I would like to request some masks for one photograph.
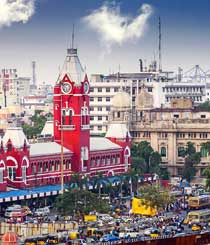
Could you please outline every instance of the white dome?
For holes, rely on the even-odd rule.
[[[153,95],[152,95],[143,88],[142,87],[141,91],[136,98],[135,105],[136,105],[136,109],[149,109],[153,108]]]
[[[112,106],[116,108],[130,108],[130,97],[128,93],[122,91],[122,92],[117,93],[112,99]]]

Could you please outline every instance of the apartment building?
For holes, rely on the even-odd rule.
[[[152,71],[142,71],[138,73],[121,73],[111,74],[106,76],[101,74],[93,74],[91,77],[90,102],[90,111],[91,115],[90,120],[91,134],[102,134],[107,131],[108,119],[112,104],[112,97],[121,90],[127,92],[130,97],[130,107],[135,110],[135,100],[142,88],[144,88],[147,92],[153,96],[153,106],[156,108],[170,107],[170,104],[173,99],[182,98],[188,98],[192,100],[195,105],[207,101],[206,83],[205,80],[198,81],[198,79],[187,79],[179,75],[177,75],[172,72],[162,72]]]
[[[16,69],[2,69],[0,72],[0,106],[3,107],[18,105],[21,103],[21,100],[24,95],[29,94],[30,78],[26,77],[19,77]]]

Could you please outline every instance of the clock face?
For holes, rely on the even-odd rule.
[[[84,82],[84,92],[86,95],[89,91],[89,83],[88,82]]]
[[[63,93],[68,94],[72,89],[72,88],[71,84],[67,82],[63,82],[62,85],[62,87],[61,88]]]

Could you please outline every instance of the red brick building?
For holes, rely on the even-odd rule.
[[[77,172],[82,175],[93,176],[100,172],[107,176],[112,176],[122,173],[127,172],[130,165],[130,135],[125,124],[113,123],[110,127],[107,133],[107,137],[90,137],[90,129],[89,90],[90,86],[89,81],[80,63],[76,49],[68,49],[65,61],[57,82],[54,88],[54,114],[53,127],[49,127],[54,132],[47,132],[53,135],[54,141],[48,142],[29,144],[21,128],[8,128],[2,138],[0,152],[0,190],[5,191],[7,186],[18,188],[25,188],[35,186],[58,184],[61,182],[61,168],[63,165],[63,174],[64,182],[69,182],[72,172]]]

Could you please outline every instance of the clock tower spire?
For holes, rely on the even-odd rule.
[[[85,74],[77,54],[77,49],[73,48],[67,49],[67,53],[62,70],[61,71],[57,82],[54,88],[54,140],[58,143],[71,150],[74,154],[72,161],[72,171],[79,172],[85,172],[89,170],[90,140],[89,113],[89,82],[86,74]]]

